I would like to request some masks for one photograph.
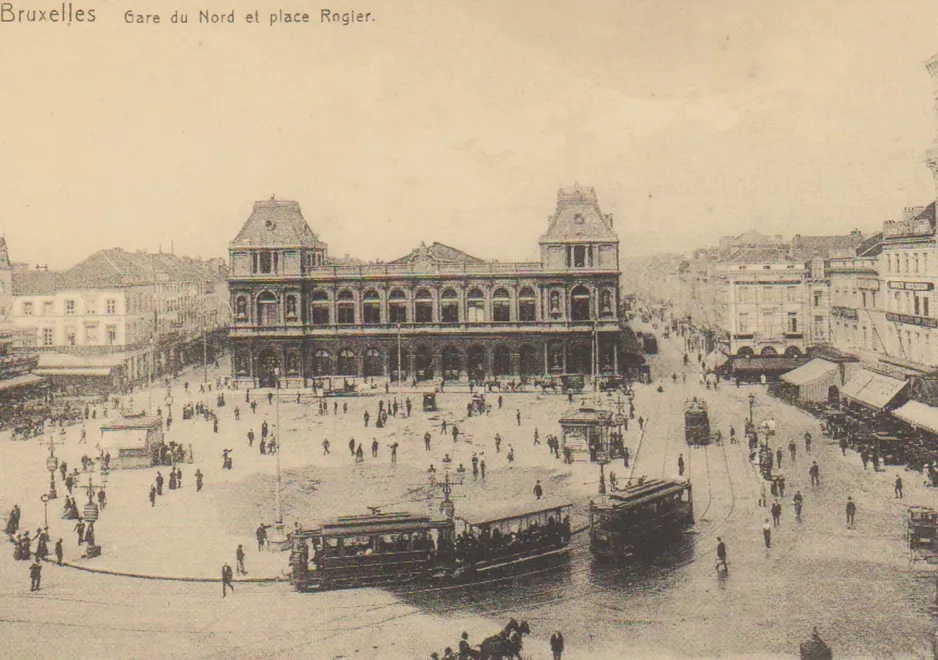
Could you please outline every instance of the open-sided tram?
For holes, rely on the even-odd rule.
[[[606,559],[619,559],[638,554],[646,554],[650,550],[680,537],[685,527],[694,524],[692,488],[690,482],[653,479],[608,495],[604,503],[591,503],[589,512],[590,548],[594,555]]]
[[[377,513],[369,515],[341,517],[311,529],[298,529],[291,533],[291,581],[298,591],[375,586],[430,579],[457,580],[497,569],[508,569],[521,563],[561,554],[565,551],[570,539],[569,502],[543,500],[527,504],[509,506],[493,512],[469,513],[454,520],[402,513]]]
[[[685,437],[687,445],[709,445],[711,438],[710,425],[706,401],[696,397],[686,402],[685,411]]]

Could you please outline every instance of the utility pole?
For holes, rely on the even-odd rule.
[[[398,391],[399,396],[402,396],[402,369],[401,330],[401,325],[399,322],[397,325],[397,369]]]
[[[283,523],[283,517],[281,497],[281,468],[280,457],[282,445],[282,433],[280,427],[280,398],[279,394],[280,384],[280,367],[275,368],[276,386],[276,425],[278,437],[276,448],[276,508],[277,514],[276,521],[277,525],[282,527]]]

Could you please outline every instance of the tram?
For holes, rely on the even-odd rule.
[[[921,506],[912,506],[908,508],[907,527],[907,540],[909,548],[909,555],[910,565],[920,560],[930,563],[938,563],[938,512],[934,508]]]
[[[495,511],[472,513],[453,519],[438,519],[406,513],[374,513],[367,515],[341,517],[310,529],[296,529],[291,534],[291,581],[296,591],[309,591],[386,585],[425,580],[456,581],[499,569],[509,569],[524,562],[561,554],[566,551],[571,536],[569,514],[572,504],[568,502],[540,500],[527,505],[514,505]]]
[[[591,503],[589,511],[590,551],[601,559],[620,559],[639,554],[644,554],[663,544],[679,538],[684,528],[694,524],[692,487],[689,481],[679,481],[651,479],[608,495],[603,504]]]
[[[687,444],[693,446],[708,445],[711,439],[709,417],[706,402],[695,397],[686,403],[685,412],[685,439]]]

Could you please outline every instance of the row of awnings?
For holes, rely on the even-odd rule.
[[[864,369],[861,369],[845,383],[841,394],[870,407],[877,409],[885,408],[907,386],[908,381],[891,377]]]
[[[799,396],[802,400],[815,402],[828,400],[831,387],[840,385],[840,368],[837,364],[821,359],[812,359],[811,361],[781,376],[782,381],[799,387]]]

